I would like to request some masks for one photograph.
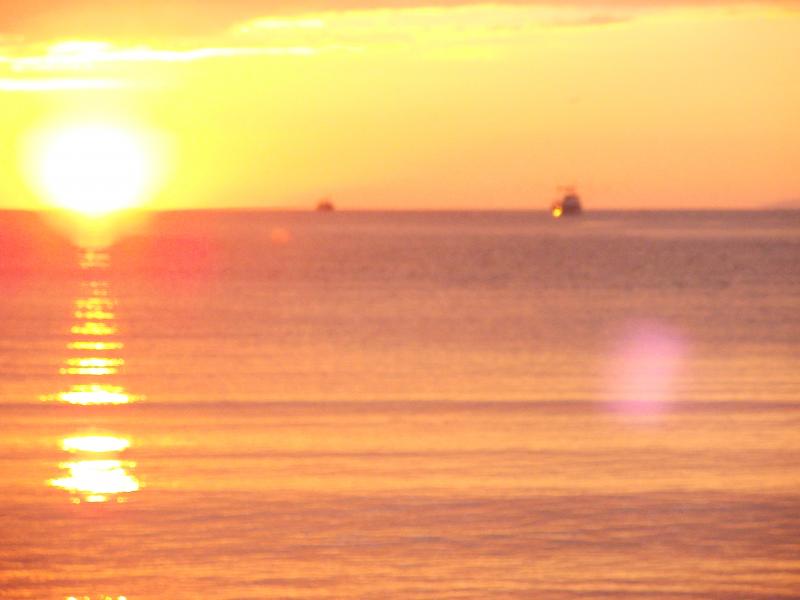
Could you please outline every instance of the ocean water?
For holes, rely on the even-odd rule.
[[[542,212],[386,213],[198,212],[163,214],[143,220],[105,247],[77,247],[55,223],[24,213],[0,213],[0,599],[367,599],[800,598],[800,212],[604,212],[555,221]]]

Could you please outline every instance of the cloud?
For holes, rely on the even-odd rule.
[[[203,46],[197,47],[160,48],[142,45],[132,46],[115,45],[108,42],[75,40],[50,44],[25,44],[15,40],[16,44],[0,47],[0,92],[51,92],[89,90],[114,90],[124,87],[163,86],[164,82],[143,75],[135,76],[131,69],[120,70],[127,65],[133,67],[138,64],[184,64],[196,62],[237,58],[280,57],[311,57],[317,52],[313,48],[301,47],[275,47],[269,46],[247,47],[238,46],[226,47]]]
[[[27,78],[18,79],[6,78],[0,78],[0,92],[42,92],[88,90],[105,90],[118,89],[125,86],[122,82],[114,80],[104,79],[72,78],[39,78],[35,79]]]
[[[15,55],[0,56],[0,64],[6,64],[15,72],[25,72],[80,71],[110,64],[150,62],[182,63],[213,59],[249,56],[309,56],[315,52],[312,48],[298,47],[206,47],[183,49],[160,49],[147,46],[117,47],[108,42],[88,41],[68,41],[51,45],[45,48],[38,47],[24,48]]]
[[[92,36],[123,38],[157,38],[167,35],[203,35],[222,31],[236,23],[249,21],[262,16],[290,16],[304,13],[383,9],[403,9],[425,7],[447,7],[485,5],[486,1],[455,0],[298,0],[290,3],[280,0],[231,0],[224,2],[213,0],[142,0],[110,3],[106,0],[0,0],[0,34],[20,34],[36,39],[59,37]],[[593,15],[661,7],[702,7],[772,5],[791,7],[800,7],[800,0],[608,0],[568,0],[561,2],[550,0],[506,0],[494,6],[535,6],[552,9],[557,8],[579,9]]]
[[[4,77],[0,91],[49,91],[79,89],[112,89],[122,73],[133,74],[132,67],[121,72],[119,66],[142,64],[180,64],[235,59],[258,59],[290,57],[310,57],[344,52],[383,56],[387,53],[451,60],[482,60],[521,47],[552,30],[617,26],[638,19],[646,19],[653,11],[642,8],[643,2],[616,0],[617,7],[600,9],[590,2],[575,2],[557,7],[530,3],[437,5],[415,8],[375,8],[368,10],[343,10],[262,16],[238,22],[214,34],[155,38],[149,43],[114,38],[115,42],[75,39],[52,42],[26,40],[20,35],[0,37],[0,77]],[[142,68],[134,79],[146,86],[157,73]],[[728,16],[731,11],[716,9],[702,12]],[[737,14],[749,12],[743,8]]]
[[[448,7],[429,7],[394,9],[353,10],[309,13],[293,18],[273,16],[255,19],[239,24],[230,30],[236,39],[250,43],[268,43],[280,46],[298,45],[318,49],[321,53],[336,50],[352,50],[374,53],[388,50],[395,53],[412,52],[425,56],[425,51],[474,50],[499,50],[516,41],[533,39],[544,31],[556,28],[595,27],[621,24],[633,18],[635,12],[588,12],[572,7],[551,8],[542,6],[500,5],[479,4]]]
[[[367,52],[437,52],[455,49],[498,48],[515,40],[533,35],[537,31],[556,27],[599,26],[621,23],[630,16],[596,13],[585,14],[577,9],[549,9],[542,7],[502,5],[463,5],[450,8],[440,7],[358,10],[310,13],[297,16],[263,17],[239,23],[220,34],[161,40],[158,44],[127,43],[73,39],[54,43],[26,42],[24,38],[6,39],[6,45],[0,47],[0,67],[4,65],[13,74],[30,75],[36,73],[83,73],[103,69],[102,74],[118,65],[142,63],[187,63],[238,58],[283,57],[310,57],[318,54],[344,51]],[[94,79],[52,80],[37,84],[28,79],[6,89],[36,90],[39,84],[42,90],[79,88],[82,81],[90,90],[103,87]]]

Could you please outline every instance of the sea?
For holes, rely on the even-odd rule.
[[[163,213],[79,221],[58,215],[0,212],[0,598],[13,600],[282,599],[458,600],[463,599],[800,599],[800,212],[594,212],[557,220],[542,212],[309,212],[229,210]]]

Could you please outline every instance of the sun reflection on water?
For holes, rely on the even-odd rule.
[[[97,384],[89,384],[85,385],[73,385],[68,390],[49,395],[43,396],[42,400],[54,400],[69,404],[86,406],[89,405],[111,405],[128,404],[136,401],[139,397],[127,393],[124,388],[120,386]]]
[[[69,358],[66,363],[72,366],[91,367],[102,367],[119,366],[125,363],[124,359],[120,358],[90,357],[85,358]]]
[[[48,485],[68,491],[72,494],[72,501],[76,503],[85,502],[96,503],[107,502],[113,499],[119,502],[125,501],[122,495],[138,491],[141,487],[139,481],[131,472],[136,466],[136,462],[118,459],[117,455],[131,447],[130,439],[124,437],[111,435],[81,435],[64,438],[61,443],[61,449],[81,458],[60,463],[59,468],[67,471],[66,476],[49,480]]]
[[[125,346],[120,342],[112,342],[76,341],[68,342],[67,348],[73,350],[88,350],[101,351],[121,349]]]
[[[70,358],[65,362],[68,366],[59,370],[63,374],[68,374],[107,375],[114,374],[118,372],[118,367],[124,364],[124,359],[118,358],[90,357],[84,358]]]
[[[111,312],[103,310],[99,305],[83,310],[76,310],[74,314],[76,318],[80,319],[95,320],[110,320],[114,318],[114,314]]]
[[[66,600],[127,600],[127,596],[112,596],[105,595],[101,596],[97,596],[96,599],[89,596],[68,596],[63,599]]]
[[[107,435],[85,435],[73,437],[63,438],[61,445],[62,449],[69,452],[93,452],[97,453],[114,452],[120,452],[130,447],[130,440],[122,437]]]
[[[110,257],[108,253],[100,249],[88,248],[83,251],[79,260],[79,264],[82,269],[104,268],[108,268],[110,264]]]
[[[72,326],[71,331],[75,335],[98,336],[105,336],[117,334],[117,328],[106,324],[102,322],[89,321]]]
[[[80,268],[90,276],[82,283],[85,294],[75,300],[73,316],[77,320],[70,327],[71,334],[76,337],[67,343],[67,349],[77,354],[65,359],[64,365],[59,370],[59,374],[73,378],[67,387],[59,392],[41,396],[42,400],[83,406],[92,405],[113,405],[128,404],[141,398],[126,392],[123,386],[107,383],[106,377],[118,374],[126,361],[115,352],[123,350],[125,345],[118,337],[115,309],[117,302],[110,294],[109,282],[104,279],[104,274],[111,266],[108,252],[98,249],[84,249],[79,259]]]
[[[127,469],[132,469],[136,466],[136,462],[114,459],[95,459],[64,462],[59,464],[59,468],[68,470],[68,476],[49,480],[50,485],[64,489],[76,495],[72,500],[78,502],[82,501],[96,503],[109,501],[113,498],[120,502],[125,500],[120,494],[130,493],[140,490],[140,484],[138,479],[129,473]]]
[[[99,277],[109,266],[108,253],[98,250],[84,250],[80,260],[80,267],[92,275],[84,284],[84,295],[75,301],[73,316],[77,320],[69,329],[76,338],[69,341],[66,346],[73,355],[66,358],[58,373],[68,378],[65,387],[59,392],[41,396],[43,400],[79,406],[126,405],[140,399],[108,377],[118,374],[127,361],[118,354],[126,345],[116,337],[118,331],[115,321],[116,300],[110,295],[108,282]],[[119,457],[132,446],[129,438],[115,435],[83,434],[66,437],[61,440],[61,449],[70,455],[70,459],[59,463],[62,475],[46,481],[49,486],[69,492],[71,501],[76,504],[89,503],[124,502],[130,494],[138,491],[142,486],[134,473],[136,462]]]

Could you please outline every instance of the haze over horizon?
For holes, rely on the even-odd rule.
[[[162,209],[258,206],[308,209],[321,196],[332,195],[338,207],[352,209],[545,209],[559,185],[576,184],[590,209],[752,209],[797,202],[800,197],[800,79],[800,2],[684,2],[632,1],[547,3],[403,2],[301,2],[288,9],[278,3],[243,0],[221,5],[193,0],[120,6],[90,0],[79,2],[40,0],[23,4],[3,3],[0,19],[0,124],[7,140],[0,150],[0,208],[42,208],[49,202],[30,180],[38,160],[31,140],[57,129],[85,123],[109,124],[150,140],[159,186],[140,181],[145,206]],[[102,153],[95,160],[98,172],[106,170]]]

